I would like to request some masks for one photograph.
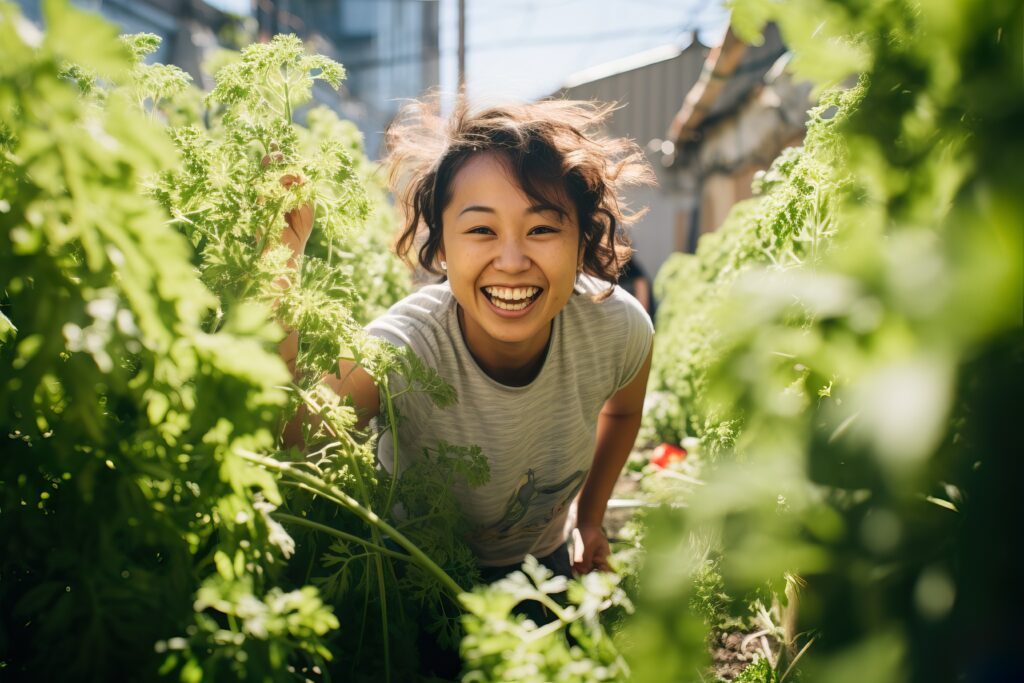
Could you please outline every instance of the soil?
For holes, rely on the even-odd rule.
[[[741,631],[715,632],[712,637],[711,653],[713,660],[713,672],[717,678],[727,681],[731,681],[735,678],[750,664],[757,658],[766,656],[764,651],[765,643],[772,654],[768,661],[773,662],[778,652],[778,642],[769,636],[763,636],[766,643],[761,642],[761,637],[748,638],[748,633]],[[744,640],[748,640],[744,648]]]

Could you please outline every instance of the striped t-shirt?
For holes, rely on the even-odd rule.
[[[594,302],[592,296],[607,289],[606,283],[583,275],[576,292],[553,321],[552,335],[542,369],[530,384],[516,387],[503,385],[486,375],[471,355],[460,332],[456,303],[448,283],[428,286],[402,300],[366,328],[369,333],[400,346],[407,346],[457,390],[458,404],[439,410],[425,394],[406,392],[396,400],[401,418],[398,428],[401,469],[426,448],[434,449],[440,441],[459,446],[480,445],[491,469],[488,483],[475,488],[457,484],[454,494],[474,530],[468,540],[482,567],[518,564],[528,553],[542,558],[566,540],[568,510],[592,466],[598,415],[605,401],[635,378],[652,346],[653,326],[644,308],[619,286],[606,300]],[[384,468],[392,469],[391,434],[383,434],[377,451]]]

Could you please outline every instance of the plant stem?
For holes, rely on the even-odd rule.
[[[304,403],[320,417],[329,434],[338,439],[345,435],[350,446],[356,445],[348,430],[340,428],[331,421],[324,406],[317,404],[307,391],[295,387]],[[350,461],[364,505],[369,505],[371,501],[358,463],[355,458],[350,447],[346,452]]]
[[[393,402],[390,389],[389,383],[385,377],[383,384],[385,402],[385,406],[388,418],[388,425],[392,438],[392,466],[391,479],[385,506],[385,510],[390,510],[392,505],[397,481],[399,474],[399,441]]]
[[[816,638],[811,638],[804,646],[794,658],[785,671],[779,681],[779,683],[783,683],[800,659],[814,642]]]
[[[390,661],[390,650],[388,620],[387,597],[383,569],[380,556],[376,556],[375,559],[378,588],[380,596],[381,622],[382,632],[383,656],[385,668],[385,680],[390,682],[391,678]]]
[[[560,605],[543,592],[538,592],[534,599],[538,600],[539,602],[552,611],[562,624],[567,625],[579,617],[570,617]]]
[[[286,64],[282,66],[283,73],[282,77],[284,92],[284,99],[286,123],[290,125],[292,122],[292,109],[290,101],[288,77],[287,75],[288,69]]]
[[[412,557],[375,544],[368,540],[352,534],[338,530],[321,523],[286,513],[276,512],[271,515],[280,521],[307,527],[336,537],[348,541],[358,543],[373,551],[405,561],[411,561]]]
[[[348,509],[378,532],[383,532],[408,552],[412,560],[434,576],[452,595],[456,596],[464,591],[450,576],[404,535],[371,510],[367,509],[349,495],[336,487],[327,484],[318,478],[295,468],[289,463],[282,462],[269,457],[241,449],[236,449],[236,453],[244,459],[289,476],[303,483],[313,492],[336,503],[340,506]]]
[[[296,387],[302,399],[316,414],[320,416],[327,431],[336,438],[340,438],[343,434],[351,447],[344,449],[355,477],[364,506],[369,509],[372,502],[361,471],[360,465],[355,456],[354,449],[356,445],[348,429],[333,423],[324,406],[318,405],[309,394],[300,388]],[[378,527],[371,526],[371,533],[376,546],[383,547],[383,542]]]

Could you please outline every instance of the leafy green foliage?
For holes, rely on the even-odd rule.
[[[319,670],[332,656],[321,639],[326,633],[339,627],[338,619],[331,610],[323,604],[316,588],[309,586],[286,593],[274,586],[260,599],[254,595],[247,576],[238,580],[226,580],[219,576],[211,576],[200,586],[196,598],[197,621],[193,636],[189,639],[178,637],[156,642],[154,650],[159,654],[168,653],[160,671],[171,672],[182,662],[181,679],[186,680],[221,680],[225,679],[254,680],[265,679],[269,671],[278,671],[288,666],[291,647],[297,646],[313,655],[301,671],[307,675],[315,669]],[[216,644],[216,656],[208,658],[206,650],[211,642]]]
[[[750,268],[770,265],[778,269],[789,269],[816,258],[834,230],[830,215],[835,212],[836,191],[849,180],[837,173],[844,162],[834,134],[855,105],[859,90],[831,92],[811,111],[804,147],[787,149],[767,171],[756,176],[755,189],[763,194],[737,204],[719,229],[701,238],[697,254],[673,254],[659,273],[655,283],[655,293],[663,303],[659,307],[658,326],[669,333],[657,336],[651,386],[660,392],[661,410],[648,412],[648,428],[679,443],[687,433],[702,438],[705,451],[712,457],[732,447],[741,416],[729,413],[729,405],[706,406],[707,371],[721,354],[721,322],[717,317],[737,278]]]
[[[686,424],[653,426],[698,435],[714,464],[701,474],[707,484],[686,493],[684,510],[648,517],[648,558],[626,651],[638,680],[696,680],[691,665],[705,654],[707,629],[700,614],[673,614],[670,607],[685,599],[706,604],[707,575],[692,539],[712,540],[725,594],[742,597],[771,585],[784,611],[782,673],[794,662],[809,680],[940,680],[983,668],[1013,679],[1020,667],[998,659],[1017,632],[998,605],[1001,593],[1020,571],[1019,561],[970,561],[1001,545],[1020,460],[1004,457],[1011,440],[1012,386],[1022,380],[1020,330],[1023,205],[1011,179],[1024,142],[1012,117],[1024,112],[1022,6],[1014,2],[918,3],[900,0],[853,4],[820,0],[780,3],[736,1],[734,25],[753,35],[768,17],[777,21],[796,56],[793,68],[825,88],[821,106],[813,109],[804,148],[783,154],[754,185],[762,195],[736,207],[719,232],[703,239],[695,256],[674,256],[655,284],[663,296],[655,367],[656,387],[672,393]],[[968,634],[980,624],[990,637],[982,644]],[[645,662],[662,647],[667,654],[655,669]],[[801,576],[807,585],[794,592],[786,574]],[[858,76],[856,86],[827,90]]]
[[[337,90],[346,75],[341,65],[323,56],[307,54],[301,41],[295,35],[277,35],[268,43],[257,43],[243,49],[239,60],[224,66],[218,73],[218,82],[208,99],[229,106],[229,118],[249,121],[250,125],[263,129],[267,111],[273,119],[291,124],[293,109],[311,100],[314,81],[323,81]]]
[[[315,381],[342,356],[358,359],[384,387],[396,376],[408,391],[426,391],[442,405],[454,401],[453,391],[416,358],[363,336],[359,325],[405,293],[404,275],[381,248],[391,227],[389,210],[367,221],[384,196],[354,128],[322,110],[308,114],[317,131],[306,131],[291,120],[296,107],[309,100],[315,80],[337,87],[344,71],[328,59],[308,56],[293,36],[249,48],[221,71],[205,117],[185,74],[173,67],[141,62],[159,46],[155,35],[116,37],[105,22],[51,1],[43,45],[29,46],[11,5],[0,3],[0,363],[0,408],[9,442],[0,471],[0,523],[6,540],[20,551],[0,559],[0,665],[14,677],[110,680],[130,670],[143,678],[167,675],[186,681],[235,679],[288,680],[336,671],[344,678],[368,660],[390,678],[390,647],[404,643],[400,629],[428,613],[450,642],[457,639],[457,582],[427,555],[431,553],[467,586],[476,567],[451,527],[456,512],[445,488],[457,475],[477,483],[487,475],[478,451],[443,446],[417,470],[416,482],[399,482],[375,466],[372,435],[355,433],[353,410]],[[297,272],[278,245],[286,211],[312,202],[318,230]],[[311,459],[276,452],[279,427],[300,401],[324,417],[307,435]],[[299,367],[308,373],[303,386],[294,386],[274,347],[282,332],[269,321],[274,300],[278,318],[301,333]],[[356,599],[379,608],[370,620],[338,619]],[[271,284],[278,276],[294,282],[283,296]],[[278,179],[288,172],[305,180],[286,189]],[[415,670],[415,650],[394,671]],[[418,514],[397,520],[393,502]],[[366,223],[373,234],[361,241],[357,229]]]
[[[759,658],[753,663],[745,668],[740,675],[733,679],[733,683],[778,683],[778,676],[768,660],[764,658]]]
[[[480,587],[462,595],[461,600],[467,612],[463,619],[466,631],[461,647],[465,668],[463,681],[519,681],[540,683],[550,681],[621,681],[627,678],[629,670],[601,620],[602,612],[620,606],[631,612],[632,606],[614,573],[594,572],[572,581],[555,575],[529,555],[520,570],[486,587]],[[552,613],[553,620],[546,624],[538,624],[516,608],[532,601]]]
[[[276,337],[264,311],[238,305],[215,332],[202,326],[217,301],[194,275],[186,241],[169,226],[162,211],[137,191],[146,177],[166,170],[176,155],[163,132],[116,88],[98,101],[81,99],[81,89],[67,80],[69,60],[104,85],[131,78],[132,53],[100,20],[53,2],[47,4],[48,33],[38,49],[25,44],[10,4],[1,5],[0,121],[5,132],[0,158],[0,270],[6,339],[0,350],[3,381],[0,406],[6,438],[0,522],[5,540],[18,552],[5,554],[0,564],[4,667],[15,677],[110,679],[125,671],[156,671],[160,658],[153,646],[193,622],[192,595],[199,581],[219,574],[227,587],[263,601],[274,565],[287,554],[288,539],[272,534],[255,503],[281,504],[275,478],[238,458],[236,448],[270,449],[286,397],[279,387],[289,376],[269,346]],[[310,623],[313,630],[302,641],[287,634],[266,632],[237,645],[239,653],[269,646],[288,659],[316,649],[317,629],[312,624],[328,618],[308,590],[295,602],[297,628]]]

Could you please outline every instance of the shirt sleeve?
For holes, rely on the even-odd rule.
[[[640,303],[632,295],[617,286],[612,296],[620,303],[622,310],[623,339],[622,356],[623,361],[619,369],[619,374],[616,385],[616,392],[631,383],[641,369],[653,346],[654,327],[649,315]]]
[[[425,288],[396,303],[387,312],[363,328],[368,335],[379,338],[399,348],[407,348],[428,367],[436,368],[439,354],[444,352],[443,346],[445,342],[438,315],[443,308],[445,301],[443,292]],[[409,388],[405,374],[397,369],[389,373],[392,393],[403,393],[404,389]],[[405,393],[396,405],[406,406],[409,395]],[[379,388],[382,404],[385,399],[385,388],[382,384]]]
[[[373,321],[364,328],[369,335],[380,338],[398,347],[408,347],[430,366],[435,360],[443,334],[438,318],[447,303],[444,290],[435,286],[424,288],[393,305],[386,313]]]

